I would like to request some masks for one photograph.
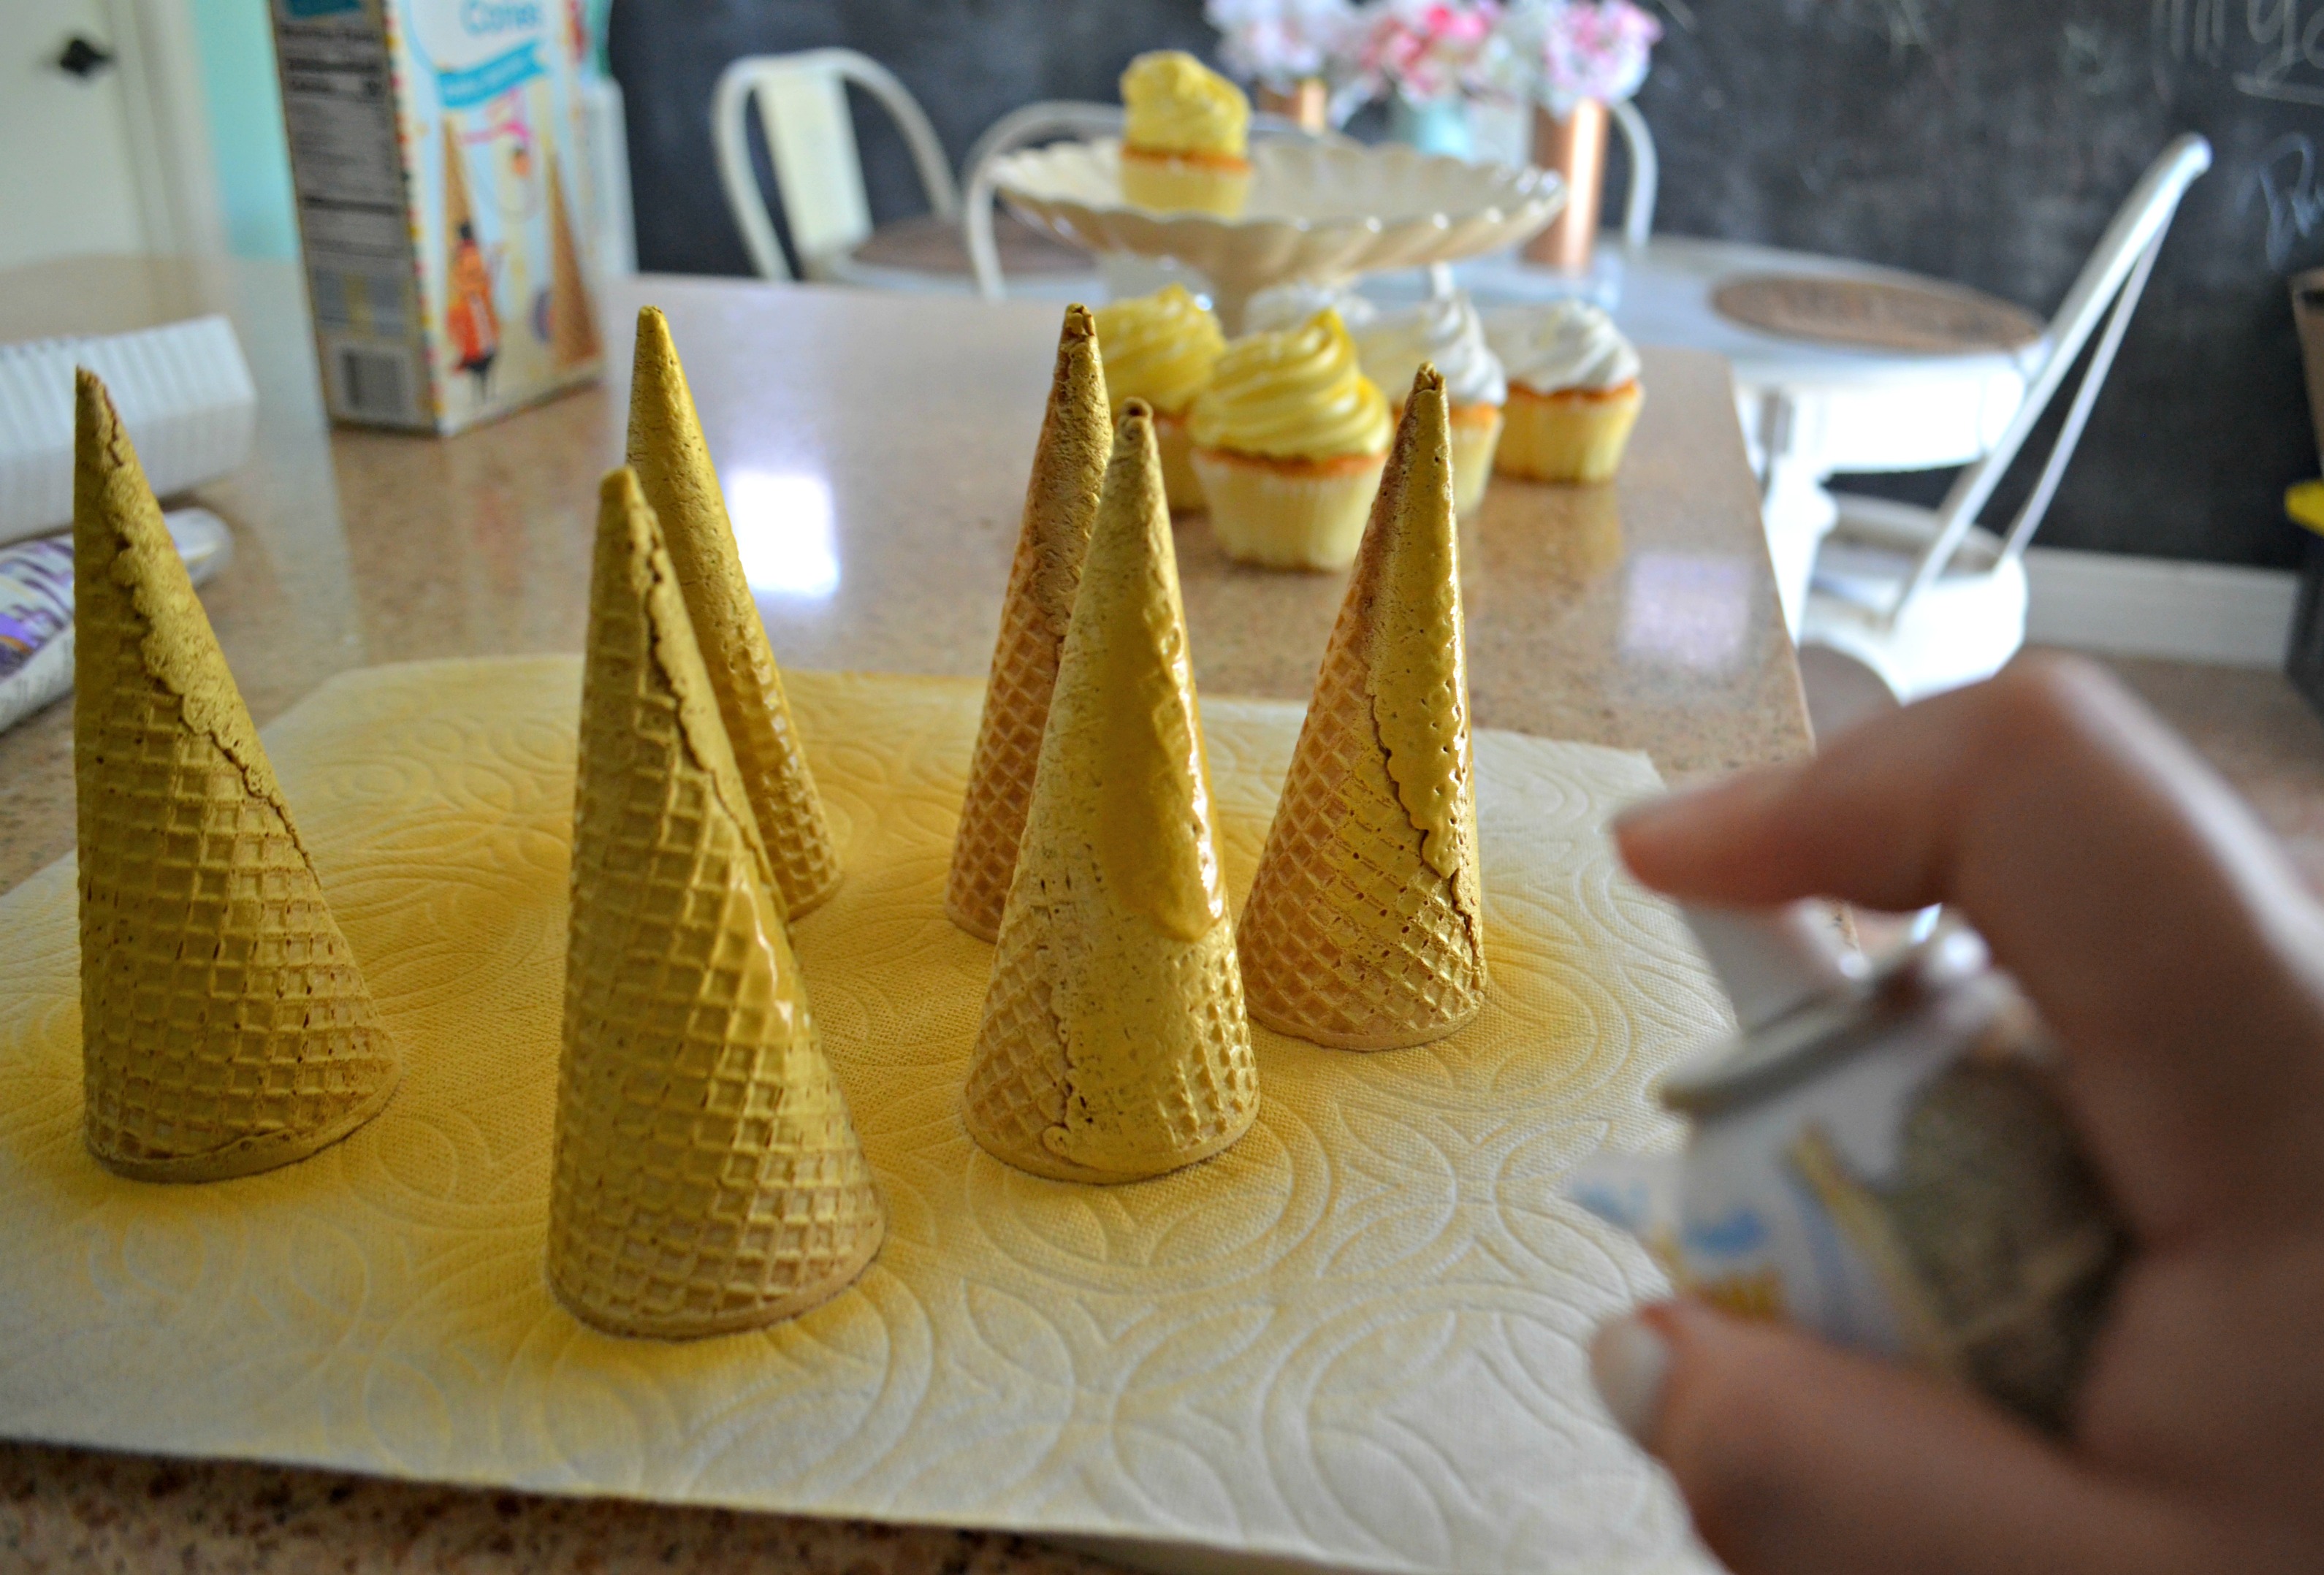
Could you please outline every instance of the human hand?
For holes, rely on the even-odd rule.
[[[1741,1575],[1850,1571],[2313,1571],[2324,1568],[2324,916],[2238,800],[2176,738],[2092,667],[2032,659],[1983,686],[1933,699],[1851,732],[1811,762],[1751,772],[1630,812],[1615,827],[1624,858],[1644,883],[1685,900],[1743,907],[1821,895],[1896,912],[1942,901],[1961,910],[2043,1013],[2062,1048],[2065,1104],[2136,1242],[2062,1440],[2049,1439],[1972,1395],[1774,1324],[1740,1322],[1694,1302],[1650,1307],[1600,1331],[1592,1368],[1615,1415],[1673,1471],[1706,1542]]]

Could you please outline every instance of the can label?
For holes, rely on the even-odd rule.
[[[1641,1239],[1679,1289],[1744,1315],[1786,1319],[1842,1344],[1892,1358],[1979,1389],[2045,1426],[2061,1424],[2127,1244],[2075,1141],[2054,1096],[2037,1021],[2005,974],[1989,972],[1941,987],[1867,1000],[1844,1051],[1775,1090],[1698,1114],[1685,1151],[1669,1156],[1598,1155],[1576,1168],[1565,1185],[1570,1199]]]

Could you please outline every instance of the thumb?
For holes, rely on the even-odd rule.
[[[1887,1575],[1979,1575],[1986,1571],[2135,1571],[2194,1568],[2189,1529],[2162,1509],[2092,1476],[2062,1448],[1975,1398],[1905,1370],[1828,1346],[1784,1325],[1740,1321],[1692,1302],[1652,1306],[1602,1328],[1591,1350],[1592,1373],[1615,1417],[1671,1470],[1692,1513],[1699,1535],[1738,1575],[1836,1575],[1877,1570]]]

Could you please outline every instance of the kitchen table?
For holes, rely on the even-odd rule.
[[[327,428],[321,415],[299,271],[287,263],[86,257],[0,272],[0,339],[120,329],[217,309],[236,323],[261,394],[259,449],[249,465],[196,494],[235,530],[236,560],[203,594],[222,646],[262,725],[335,672],[420,658],[579,649],[598,474],[621,458],[630,322],[644,302],[669,312],[776,654],[788,666],[981,675],[989,659],[1053,353],[1057,308],[719,280],[642,276],[608,288],[604,336],[615,363],[604,387],[574,393],[452,439]],[[1812,746],[1794,655],[1783,622],[1726,364],[1712,355],[1646,347],[1645,410],[1618,482],[1584,490],[1499,480],[1461,533],[1473,706],[1478,724],[1645,751],[1674,782],[1803,754]],[[1069,1571],[1102,1568],[1083,1556],[1002,1536],[545,1498],[227,1462],[180,1462],[0,1442],[0,1563],[59,1568],[171,1565],[190,1570],[595,1569]],[[1305,698],[1343,588],[1342,576],[1279,574],[1231,565],[1197,516],[1176,523],[1195,677],[1205,693]],[[66,701],[0,738],[0,890],[72,849],[71,705]]]

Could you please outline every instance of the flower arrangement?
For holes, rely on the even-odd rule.
[[[1306,78],[1335,75],[1356,26],[1356,6],[1348,0],[1205,0],[1204,17],[1221,35],[1220,60],[1229,73],[1280,92]]]
[[[1347,74],[1351,88],[1369,97],[1394,96],[1411,105],[1425,106],[1458,98],[1489,88],[1488,68],[1503,8],[1492,0],[1377,0],[1358,11]]]
[[[1581,100],[1617,101],[1632,97],[1647,75],[1651,49],[1663,34],[1659,22],[1631,0],[1516,0],[1500,19],[1493,63],[1495,86],[1519,97],[1543,103],[1555,118],[1565,119]]]

